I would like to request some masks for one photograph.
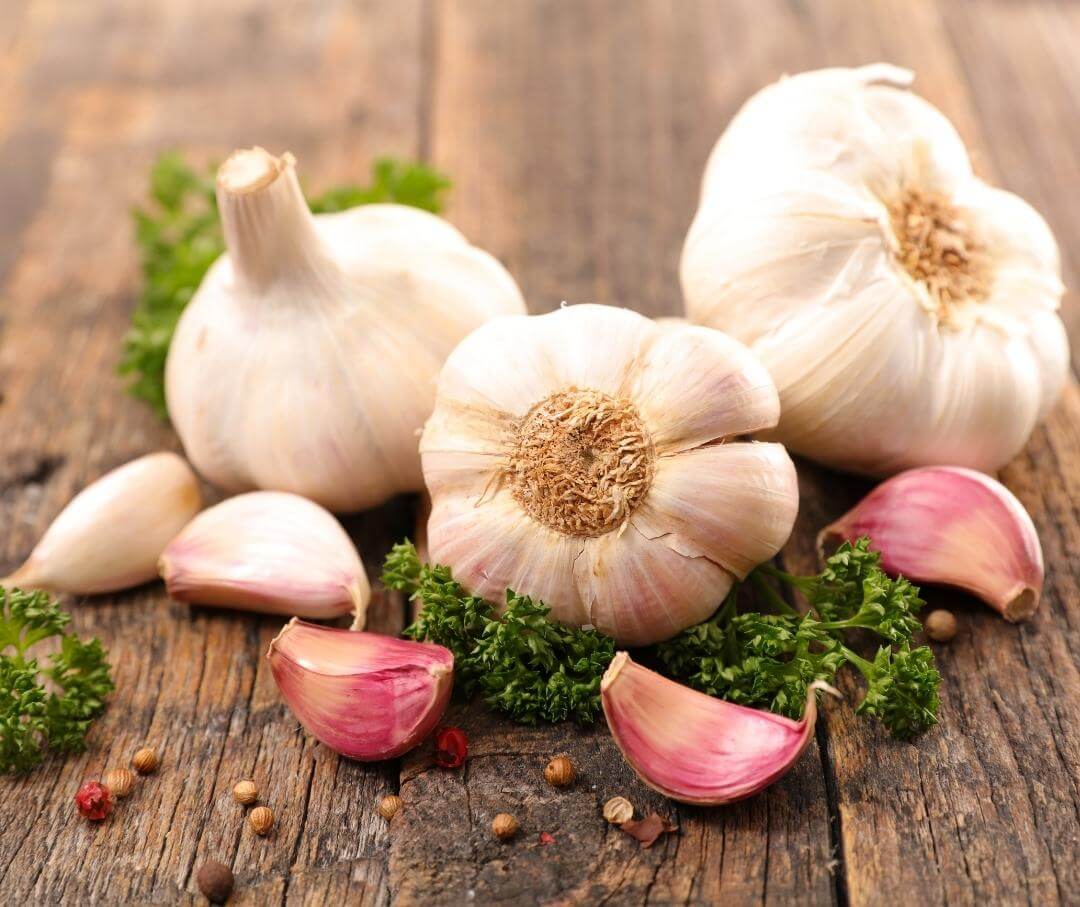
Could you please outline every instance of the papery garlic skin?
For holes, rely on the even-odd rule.
[[[371,593],[369,581],[355,546],[338,521],[323,507],[297,495],[281,492],[251,492],[225,500],[201,513],[172,540],[160,558],[159,569],[170,596],[179,601],[315,619],[330,619],[353,613],[355,629],[363,629]]]
[[[524,312],[524,303],[513,279],[492,256],[470,245],[453,226],[426,212],[400,205],[366,205],[336,214],[312,216],[302,195],[290,154],[278,159],[259,148],[236,152],[219,170],[217,194],[228,251],[210,270],[180,321],[166,361],[166,391],[169,414],[195,467],[213,483],[231,493],[258,488],[296,492],[338,512],[375,506],[397,493],[423,487],[415,437],[432,408],[436,375],[446,355],[465,334],[492,316]]]
[[[779,413],[775,387],[763,367],[741,344],[718,332],[696,326],[660,325],[626,309],[580,304],[544,316],[502,318],[479,328],[455,349],[441,372],[435,410],[420,439],[424,473],[433,504],[427,533],[431,561],[449,566],[457,580],[473,593],[499,604],[507,588],[543,600],[557,620],[575,626],[590,625],[628,646],[655,643],[709,617],[735,581],[779,551],[791,532],[799,498],[794,468],[782,445],[728,440],[775,424]]]
[[[160,452],[143,456],[107,473],[77,494],[51,524],[26,561],[17,571],[0,581],[0,585],[49,590],[58,593],[89,595],[117,591],[146,583],[157,577],[157,560],[170,539],[203,507],[197,478],[186,462],[173,452]]]
[[[980,598],[1013,623],[1029,618],[1039,605],[1044,582],[1044,559],[1036,528],[1020,501],[1001,483],[981,473],[958,467],[930,467],[906,471],[882,483],[845,515],[822,530],[818,539],[819,549],[862,536],[870,537],[872,549],[881,553],[881,567],[892,576],[901,575],[917,583],[941,584],[960,588]]]
[[[914,77],[905,69],[880,64],[853,69],[826,69],[784,79],[751,97],[717,143],[706,167],[700,206],[683,248],[681,277],[690,320],[725,330],[749,345],[776,379],[783,410],[778,428],[762,436],[781,441],[790,449],[830,466],[871,475],[888,475],[912,466],[950,464],[992,472],[1014,457],[1059,396],[1068,370],[1068,341],[1057,311],[1063,291],[1057,244],[1042,217],[1023,201],[974,177],[965,147],[949,121],[930,104],[905,89]]]
[[[449,702],[453,676],[453,655],[449,650],[433,644],[408,641],[382,635],[317,626],[293,619],[272,642],[267,655],[277,687],[306,731],[337,753],[363,762],[394,758],[412,749],[435,729]]]
[[[817,714],[815,689],[835,690],[820,682],[811,685],[803,719],[799,721],[717,699],[677,683],[633,662],[625,652],[617,653],[601,682],[601,700],[609,728],[624,758],[646,785],[679,802],[702,805],[721,805],[744,799],[764,789],[788,772],[805,749],[813,734]]]

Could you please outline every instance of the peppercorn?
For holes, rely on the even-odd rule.
[[[382,797],[378,805],[378,811],[383,818],[389,821],[399,812],[403,802],[399,796],[395,795],[388,795]]]
[[[118,799],[122,799],[126,797],[131,793],[134,783],[134,776],[132,772],[125,768],[111,770],[106,776],[105,783],[112,795]]]
[[[219,904],[225,903],[232,891],[234,882],[233,872],[227,866],[220,862],[211,860],[201,866],[196,878],[200,892],[212,903]]]
[[[496,838],[503,841],[512,839],[517,833],[519,829],[519,825],[516,819],[512,815],[504,813],[500,813],[495,816],[492,822],[492,830]]]
[[[634,812],[634,808],[630,801],[624,797],[616,796],[605,802],[603,809],[603,816],[610,824],[621,825],[633,818]]]
[[[556,787],[564,787],[573,783],[576,777],[576,771],[573,764],[567,756],[557,756],[549,761],[544,771],[544,777],[549,784]]]
[[[153,749],[147,747],[141,749],[136,752],[132,760],[132,765],[138,773],[144,775],[152,773],[158,768],[159,762],[157,754]]]
[[[85,817],[93,821],[103,820],[112,811],[113,807],[109,789],[97,781],[88,781],[81,786],[75,796],[78,811]]]
[[[924,628],[927,636],[932,640],[939,642],[949,642],[955,637],[958,627],[955,616],[949,611],[942,609],[938,609],[931,612],[926,618]]]
[[[264,806],[260,806],[251,811],[248,821],[252,830],[258,835],[263,836],[269,833],[274,824],[274,816],[271,810]]]
[[[435,762],[438,767],[446,769],[455,769],[463,766],[467,753],[467,737],[461,729],[453,727],[442,727],[436,731],[435,740]]]
[[[235,785],[233,789],[233,795],[236,802],[245,805],[249,805],[258,799],[258,791],[256,786],[252,780],[242,780]]]

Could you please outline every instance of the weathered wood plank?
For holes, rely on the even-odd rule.
[[[422,4],[416,3],[296,4],[269,9],[258,3],[147,4],[116,1],[98,4],[38,3],[16,37],[19,68],[2,74],[13,88],[0,115],[4,168],[0,178],[4,315],[0,418],[0,504],[7,527],[0,554],[4,568],[17,562],[73,492],[103,471],[149,449],[177,446],[172,432],[123,392],[114,369],[137,282],[128,208],[143,196],[148,168],[158,150],[176,145],[211,158],[255,141],[296,152],[304,169],[322,184],[365,179],[370,159],[379,153],[417,154]],[[373,809],[378,797],[397,788],[396,767],[350,763],[306,740],[277,693],[262,656],[282,621],[192,608],[169,602],[158,585],[123,595],[72,603],[78,632],[99,634],[112,653],[117,690],[83,757],[53,759],[26,779],[1,781],[6,802],[22,804],[18,821],[0,822],[0,882],[5,898],[52,903],[175,901],[195,894],[194,870],[208,857],[234,865],[240,901],[318,903],[328,898],[383,905],[387,901],[386,826]],[[163,766],[99,829],[79,820],[71,799],[80,782],[125,761],[145,741],[161,751]],[[387,546],[412,526],[411,504],[401,502],[348,523],[374,573]],[[241,777],[253,777],[277,816],[276,830],[265,840],[250,834],[230,788]],[[382,596],[372,606],[372,626],[391,633],[400,629],[405,609],[399,598]]]

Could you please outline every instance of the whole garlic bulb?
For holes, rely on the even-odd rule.
[[[775,425],[779,412],[777,393],[768,373],[744,346],[717,331],[689,325],[658,325],[626,309],[581,304],[543,316],[499,318],[481,327],[456,347],[441,372],[435,408],[421,439],[422,468],[433,501],[427,536],[431,561],[451,567],[454,577],[473,593],[500,604],[508,588],[544,601],[563,624],[591,625],[626,645],[653,644],[709,617],[737,578],[777,552],[791,533],[799,494],[793,464],[781,444],[731,442],[732,437]]]
[[[291,155],[278,158],[258,148],[234,152],[218,172],[217,193],[228,252],[212,267],[180,320],[166,363],[166,394],[169,413],[192,463],[209,480],[230,493],[258,488],[295,492],[339,512],[375,506],[398,492],[422,488],[416,435],[432,408],[436,375],[450,349],[471,330],[492,316],[525,311],[515,281],[493,257],[469,244],[455,228],[431,214],[401,205],[367,205],[336,214],[312,216],[302,195]]]
[[[716,145],[707,166],[699,209],[684,246],[680,272],[690,319],[733,333],[760,357],[777,383],[783,410],[778,428],[766,436],[827,465],[882,476],[916,465],[947,463],[994,471],[1016,454],[1059,395],[1068,367],[1068,341],[1056,311],[1063,292],[1057,246],[1044,220],[1022,200],[974,177],[965,147],[950,122],[930,104],[904,89],[914,76],[894,66],[879,64],[855,69],[830,69],[797,75],[764,89],[748,101]]]

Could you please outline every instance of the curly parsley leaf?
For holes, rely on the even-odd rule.
[[[106,697],[113,688],[107,654],[97,639],[86,642],[65,631],[71,619],[46,593],[0,588],[0,772],[26,772],[40,762],[46,746],[65,752],[80,751],[85,748],[85,737],[91,723],[104,710]],[[60,646],[43,668],[28,652],[33,646],[49,637],[59,637]]]
[[[161,155],[150,172],[150,204],[133,212],[136,241],[143,278],[143,291],[132,316],[132,324],[124,339],[119,372],[130,378],[129,393],[148,403],[165,419],[164,370],[168,349],[177,322],[211,265],[225,249],[216,203],[213,166],[201,171],[189,166],[180,154],[174,152]],[[391,203],[410,205],[437,214],[451,183],[445,176],[425,165],[383,158],[374,162],[369,186],[342,186],[308,198],[313,213],[329,213],[364,204]]]
[[[405,593],[422,606],[417,619],[404,633],[411,638],[433,642],[449,648],[455,656],[455,685],[467,697],[478,695],[492,708],[504,712],[521,724],[570,720],[583,724],[595,723],[600,714],[600,679],[614,655],[614,641],[596,631],[565,627],[549,619],[550,609],[542,603],[507,590],[505,608],[500,614],[491,602],[466,593],[445,566],[422,564],[412,543],[406,542],[393,548],[384,565],[383,583]]]
[[[929,648],[910,649],[911,636],[921,627],[916,614],[923,605],[918,589],[902,578],[892,579],[880,569],[880,555],[870,550],[868,538],[843,544],[826,562],[821,573],[813,576],[793,576],[763,564],[751,576],[751,585],[765,603],[782,613],[736,612],[734,592],[711,620],[690,628],[673,639],[658,646],[658,656],[667,673],[708,694],[751,706],[762,706],[797,719],[803,712],[810,683],[817,679],[832,683],[839,670],[849,663],[867,678],[868,690],[857,712],[879,719],[895,737],[906,740],[935,724],[940,680]],[[887,641],[872,662],[863,659],[844,644],[847,632],[866,629]],[[807,614],[796,614],[766,581],[769,576],[802,592],[811,606]]]

